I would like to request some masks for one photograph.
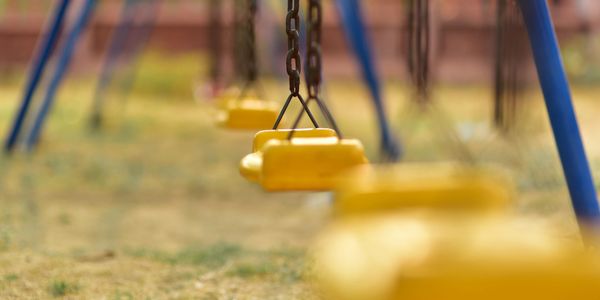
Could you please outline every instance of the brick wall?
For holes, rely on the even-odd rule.
[[[489,75],[493,50],[494,20],[494,0],[436,0],[434,4],[435,26],[434,59],[436,76],[442,80],[467,81],[480,80]],[[206,1],[192,0],[170,0],[165,2],[150,42],[150,48],[172,54],[206,50],[208,46],[208,37]],[[0,21],[0,63],[0,69],[20,68],[27,64],[33,52],[53,0],[9,0],[9,7]],[[386,76],[404,76],[403,52],[403,25],[401,0],[364,0],[365,14],[380,71]],[[600,25],[600,0],[562,0],[552,6],[560,39],[565,41],[577,34],[596,32]],[[77,66],[87,66],[99,63],[113,28],[118,20],[121,0],[103,0],[78,54]],[[355,75],[356,66],[346,48],[346,44],[332,1],[325,1],[324,50],[327,72],[333,75]],[[231,4],[226,0],[223,15],[225,30],[223,36],[225,51],[230,51],[230,42]],[[284,34],[262,18],[261,37],[282,42],[281,37],[274,37],[273,34]],[[262,62],[267,65],[279,66],[276,61]],[[264,60],[273,58],[270,54],[263,54]],[[272,13],[267,10],[263,12],[267,17]],[[262,49],[267,50],[264,39]]]

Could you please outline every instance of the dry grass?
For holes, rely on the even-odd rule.
[[[306,272],[305,251],[327,218],[327,196],[297,193],[269,195],[241,179],[237,172],[237,162],[248,151],[252,134],[228,132],[212,127],[209,106],[184,99],[133,97],[127,104],[111,103],[109,124],[103,133],[90,133],[85,126],[90,84],[79,82],[66,87],[47,127],[42,146],[36,154],[0,158],[0,299],[76,298],[81,299],[305,299],[318,298]],[[567,199],[538,95],[533,94],[532,116],[528,123],[534,125],[533,135],[520,139],[528,156],[541,157],[538,164],[520,165],[519,177],[524,188],[534,178],[535,187],[521,203],[522,211],[555,216],[572,230]],[[334,84],[328,88],[334,111],[341,112],[340,122],[347,135],[362,137],[371,156],[378,152],[373,119],[364,111],[370,111],[366,93],[357,84]],[[461,126],[476,127],[487,118],[488,91],[483,88],[442,87],[438,95],[449,119],[461,120]],[[595,116],[600,111],[593,101],[598,89],[580,89],[576,95],[593,163],[599,168],[600,143],[594,141],[593,134],[600,125]],[[19,92],[17,87],[2,87],[2,104],[0,108],[1,132],[5,132]],[[477,156],[502,160],[506,157],[484,149],[496,149],[506,143],[486,137],[480,140],[474,139],[467,144]],[[434,157],[444,145],[437,146],[435,137],[414,138]],[[403,94],[400,88],[390,86],[388,92],[393,98]],[[552,170],[545,181],[539,180],[539,170]],[[392,106],[392,111],[407,112],[397,104]],[[396,126],[403,127],[408,123],[400,121]],[[549,185],[540,189],[540,181]],[[282,97],[280,89],[275,98]]]

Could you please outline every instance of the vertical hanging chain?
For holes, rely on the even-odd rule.
[[[299,0],[288,0],[288,12],[286,18],[286,32],[288,39],[288,50],[286,60],[286,69],[289,80],[289,87],[291,95],[295,96],[299,95],[300,78],[301,70],[301,62],[299,42],[300,36],[299,31],[300,27],[299,4]]]
[[[245,75],[247,71],[245,60],[243,56],[245,52],[245,43],[242,42],[243,30],[240,19],[242,18],[243,0],[234,0],[233,17],[233,47],[232,52],[233,50],[234,80],[237,82],[241,81]]]
[[[210,28],[209,37],[210,41],[211,63],[211,67],[210,74],[213,84],[219,85],[222,75],[222,69],[221,65],[222,59],[221,34],[222,34],[221,13],[221,0],[210,0],[209,5],[209,14],[210,12],[209,21]]]
[[[335,131],[340,139],[343,138],[335,120],[328,108],[320,97],[321,86],[322,82],[322,52],[321,47],[322,25],[322,0],[308,0],[308,12],[307,23],[308,27],[307,40],[307,50],[306,57],[307,75],[306,75],[308,95],[306,102],[308,104],[312,101],[316,102],[327,120]],[[302,111],[295,121],[292,127],[294,129],[298,126],[302,116]],[[292,131],[289,137],[290,139],[294,132]]]
[[[519,47],[523,42],[523,25],[520,21],[520,13],[516,1],[512,0],[499,0],[497,10],[497,21],[495,67],[494,109],[493,114],[494,123],[497,128],[506,133],[513,128],[517,117],[518,100],[521,88],[521,79],[519,75],[518,68],[524,64],[522,62],[524,50]]]
[[[289,87],[290,93],[272,129],[277,129],[283,118],[291,101],[296,98],[300,101],[303,107],[303,111],[306,112],[314,126],[317,128],[319,127],[318,123],[304,100],[300,94],[301,67],[302,61],[301,61],[299,44],[300,34],[299,32],[300,28],[300,7],[299,0],[288,0],[286,20],[286,32],[288,39],[288,51],[286,57],[286,71],[289,78]]]
[[[429,70],[430,48],[430,11],[429,0],[408,0],[407,11],[407,27],[408,33],[407,38],[408,52],[408,60],[407,64],[410,77],[415,89],[415,99],[418,104],[425,105],[429,103],[429,93],[430,77]]]
[[[257,0],[246,0],[246,5],[244,14],[245,20],[245,32],[246,44],[245,59],[247,66],[246,74],[246,78],[247,84],[252,84],[256,82],[258,78],[258,70],[256,44],[256,39],[255,22],[257,10]]]
[[[322,6],[320,0],[309,0],[308,13],[307,55],[306,59],[307,69],[307,84],[309,99],[316,99],[319,95],[320,88],[322,80],[322,66],[321,43],[322,21]]]
[[[493,120],[495,127],[503,131],[505,128],[505,111],[503,106],[505,90],[505,69],[503,68],[506,58],[505,43],[506,25],[505,18],[507,7],[507,0],[497,0],[496,31],[496,38],[494,68],[494,99]]]

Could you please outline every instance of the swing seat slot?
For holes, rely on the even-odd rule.
[[[246,99],[229,101],[227,108],[220,111],[217,116],[217,123],[224,128],[244,130],[259,130],[272,127],[278,116],[278,105],[273,102],[262,101],[255,98],[248,98]]]
[[[278,191],[317,191],[330,190],[335,187],[338,175],[354,167],[368,163],[364,153],[364,149],[360,141],[353,139],[339,139],[335,137],[321,137],[319,138],[294,138],[290,140],[270,139],[260,150],[245,157],[240,164],[240,172],[247,178],[260,184],[265,190],[273,192]]]
[[[506,208],[512,203],[512,189],[507,179],[485,170],[459,166],[452,164],[404,164],[384,167],[367,166],[354,170],[342,179],[336,193],[335,210],[337,215],[342,216],[390,212],[414,208],[429,208],[441,210],[456,211],[488,210],[494,211]]]

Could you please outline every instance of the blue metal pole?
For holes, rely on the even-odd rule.
[[[48,61],[59,38],[59,32],[62,27],[68,7],[71,2],[68,0],[61,0],[56,6],[49,29],[40,45],[40,49],[36,59],[31,70],[30,77],[25,88],[24,97],[18,110],[16,116],[5,143],[5,152],[12,152],[15,147],[26,117],[30,108],[33,97],[41,79]]]
[[[106,89],[110,84],[119,57],[124,49],[133,25],[133,20],[137,6],[135,5],[138,0],[126,0],[122,10],[119,23],[115,29],[111,39],[110,45],[108,50],[94,94],[90,124],[92,128],[96,129],[100,127],[102,122],[102,107],[104,103]]]
[[[382,149],[387,158],[393,160],[398,160],[401,155],[401,147],[394,137],[386,115],[384,102],[382,98],[379,80],[375,66],[372,57],[372,53],[365,28],[363,22],[360,7],[358,0],[336,0],[337,7],[342,20],[347,38],[351,45],[361,66],[364,79],[368,85],[375,108],[379,124],[381,137]]]
[[[139,32],[135,32],[135,35],[132,41],[132,47],[127,52],[127,57],[130,61],[129,73],[124,76],[125,80],[123,80],[120,86],[120,92],[123,99],[127,98],[133,87],[137,74],[136,74],[140,60],[141,54],[149,42],[156,24],[158,16],[162,3],[160,0],[151,0],[153,1],[148,1],[149,9],[144,16],[144,20],[141,23]]]
[[[83,31],[89,22],[97,2],[96,0],[86,0],[82,7],[78,17],[71,30],[66,40],[55,71],[47,89],[45,96],[42,101],[40,109],[35,119],[31,130],[26,138],[25,143],[27,150],[31,151],[37,143],[42,127],[52,105],[54,101],[55,96],[69,65],[78,41]]]
[[[574,210],[579,220],[580,227],[591,224],[596,225],[600,220],[600,209],[592,175],[590,170],[572,101],[569,85],[563,65],[560,51],[548,5],[546,0],[520,0],[519,2],[528,31],[539,78],[555,139],[571,198]]]

